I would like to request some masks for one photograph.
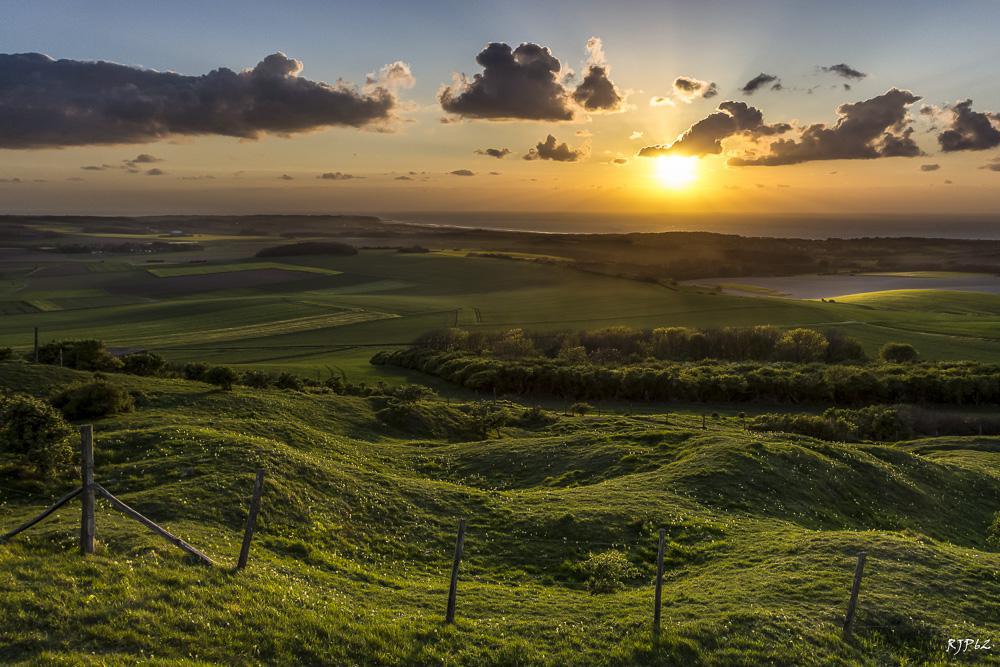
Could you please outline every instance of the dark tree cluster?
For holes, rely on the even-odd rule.
[[[850,406],[897,403],[979,405],[1000,403],[1000,366],[970,362],[952,362],[861,365],[746,361],[657,362],[612,366],[540,357],[522,358],[503,358],[473,355],[462,351],[442,351],[414,346],[404,350],[377,353],[371,363],[417,370],[476,391],[524,395],[547,395],[573,400],[620,400],[639,401],[813,403]]]
[[[514,329],[498,333],[470,331],[454,328],[428,333],[417,340],[415,346],[443,351],[459,351],[502,358],[542,357],[576,363],[614,364],[642,362],[646,360],[693,361],[716,359],[735,361],[772,361],[845,363],[866,361],[865,353],[859,342],[835,330],[825,332],[804,328],[785,331],[770,326],[734,327],[703,329],[672,327],[641,330],[623,326],[615,326],[593,331],[548,333]]]

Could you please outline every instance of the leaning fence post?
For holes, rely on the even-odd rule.
[[[660,633],[661,618],[662,584],[664,569],[665,535],[666,533],[665,529],[660,529],[657,555],[654,610],[653,627],[653,635],[654,639],[658,638]]]
[[[244,537],[236,569],[238,571],[246,567],[252,538],[254,533],[256,520],[259,510],[264,477],[264,470],[258,468],[254,485]]]
[[[857,602],[864,568],[866,560],[866,553],[861,551],[858,555],[856,568],[849,603],[844,621],[843,634],[845,639],[849,638],[852,634]]]
[[[451,577],[446,616],[446,623],[450,624],[454,623],[457,593],[457,588],[459,569],[464,547],[465,523],[465,519],[460,519],[458,527],[458,532],[454,555],[453,567]]]
[[[93,442],[93,425],[85,425],[80,427],[81,443],[82,506],[80,541],[81,554],[94,554],[95,528],[94,459]]]

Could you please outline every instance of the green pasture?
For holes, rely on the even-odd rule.
[[[378,347],[407,344],[427,330],[454,325],[492,330],[517,327],[544,330],[590,329],[613,325],[718,327],[762,324],[842,329],[859,338],[872,355],[886,342],[897,340],[912,342],[925,358],[1000,361],[996,296],[954,292],[921,291],[916,295],[890,293],[849,296],[834,303],[755,296],[737,296],[691,286],[669,286],[583,272],[560,265],[438,253],[408,254],[385,250],[365,250],[352,257],[292,257],[279,262],[237,262],[131,267],[132,274],[124,270],[92,272],[71,276],[25,277],[23,288],[0,303],[0,345],[25,350],[31,344],[33,327],[40,327],[43,340],[95,337],[119,347],[146,347],[177,361],[198,360],[311,374],[337,369],[358,380],[398,382],[398,376],[366,364]],[[150,277],[150,273],[178,278],[262,267],[299,271],[311,278],[298,284],[248,284],[240,289],[218,290],[171,298],[143,297],[139,285],[171,279]],[[117,292],[123,284],[132,288],[128,295]],[[210,248],[207,259],[215,261],[216,251]]]
[[[945,664],[947,637],[997,637],[1000,555],[986,546],[986,534],[1000,499],[996,444],[973,438],[931,438],[909,443],[834,444],[799,436],[750,434],[725,413],[702,429],[700,415],[683,412],[568,417],[554,404],[550,425],[506,428],[485,438],[431,436],[390,426],[380,419],[381,400],[247,388],[225,393],[199,383],[112,375],[111,381],[142,396],[138,410],[95,422],[97,480],[123,500],[206,552],[219,567],[198,566],[167,542],[98,501],[96,555],[84,559],[78,554],[79,506],[74,503],[0,549],[0,661],[11,664],[206,664],[652,666]],[[6,475],[0,485],[0,532],[17,525],[77,483],[76,479],[42,481]],[[9,361],[0,365],[0,387],[45,395],[88,374]],[[613,593],[591,592],[579,564],[608,549],[621,551],[632,568]],[[262,506],[248,570],[233,575],[251,483],[257,467],[267,470]],[[457,519],[468,521],[454,627],[442,623]],[[651,636],[654,565],[659,528],[666,530],[662,635],[655,643]],[[840,637],[857,552],[868,552],[854,640]],[[412,406],[424,422],[448,430],[458,404],[429,399]]]

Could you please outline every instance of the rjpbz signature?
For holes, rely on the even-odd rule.
[[[990,639],[975,639],[966,638],[962,639],[948,639],[946,650],[946,654],[954,656],[973,651],[992,651],[993,647]]]

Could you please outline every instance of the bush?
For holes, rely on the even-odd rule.
[[[627,555],[619,550],[612,549],[596,554],[590,553],[587,559],[577,566],[579,574],[585,577],[588,589],[595,594],[614,592],[623,588],[629,580],[635,579],[639,575],[639,571],[628,559]]]
[[[1000,510],[994,514],[992,523],[987,530],[986,543],[995,550],[1000,551]]]
[[[57,365],[61,362],[64,367],[80,370],[93,371],[116,371],[122,368],[122,362],[109,353],[102,341],[91,339],[86,340],[64,341],[51,342],[40,346],[38,359],[41,364]]]
[[[29,395],[16,394],[0,398],[0,452],[13,455],[19,465],[45,476],[53,475],[71,469],[74,461],[74,451],[71,439],[75,431],[52,406]]]
[[[254,388],[261,389],[265,389],[273,386],[275,382],[275,378],[268,373],[258,370],[251,370],[243,373],[241,381],[244,385]]]
[[[211,368],[204,374],[203,381],[216,386],[225,391],[230,391],[239,378],[237,372],[232,368],[224,366],[216,366]]]
[[[90,383],[70,385],[52,396],[51,403],[69,419],[73,420],[104,417],[108,415],[131,411],[134,407],[134,401],[131,395],[121,388],[102,380],[98,380]]]
[[[12,348],[8,347],[0,347],[0,361],[5,361],[9,360],[13,358],[13,352]]]
[[[203,381],[206,374],[210,367],[208,364],[201,362],[189,362],[183,366],[182,374],[185,379],[193,381]]]
[[[142,376],[157,376],[162,375],[166,367],[166,361],[160,356],[156,354],[148,352],[140,352],[127,355],[122,358],[123,367],[122,370],[126,373]]]
[[[884,344],[879,353],[880,359],[886,362],[893,363],[912,363],[917,361],[919,356],[917,350],[910,344],[894,342]]]
[[[297,376],[287,372],[281,372],[274,381],[274,387],[281,389],[301,391],[303,388],[303,380]]]
[[[570,406],[569,411],[572,414],[579,415],[581,416],[589,413],[593,411],[593,406],[588,403],[584,402],[576,402]]]
[[[775,347],[775,357],[780,360],[798,363],[807,363],[820,361],[824,359],[829,344],[825,336],[812,329],[798,328],[789,331],[782,335]]]
[[[519,415],[515,421],[515,424],[523,428],[541,428],[555,423],[558,419],[556,416],[544,410],[538,406],[527,409]]]

